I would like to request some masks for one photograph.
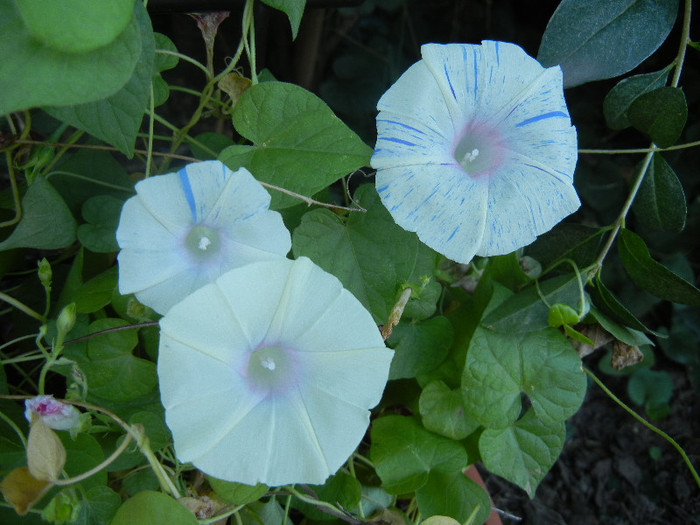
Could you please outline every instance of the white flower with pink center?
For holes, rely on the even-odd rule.
[[[573,175],[577,159],[577,137],[564,100],[560,67],[544,68],[515,44],[485,40],[481,45],[458,44],[421,46],[422,59],[407,70],[379,100],[377,122],[378,137],[371,164],[377,170],[376,187],[382,201],[400,227],[416,233],[424,243],[457,262],[468,263],[475,255],[486,256],[506,254],[530,243],[579,207],[580,202],[573,186]]]
[[[379,402],[386,384],[393,351],[387,348],[371,315],[339,281],[303,256],[295,261],[285,259],[256,263],[229,271],[173,307],[160,321],[161,331],[158,364],[159,385],[167,424],[172,433],[177,457],[216,478],[253,485],[259,482],[272,486],[300,483],[320,484],[337,471],[357,447],[368,427],[371,408]]]
[[[80,412],[73,406],[54,399],[52,395],[40,395],[25,401],[25,418],[31,423],[33,416],[38,416],[46,426],[55,430],[70,430],[78,425],[80,416]]]

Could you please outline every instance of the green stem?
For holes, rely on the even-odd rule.
[[[22,216],[22,211],[18,188],[15,175],[13,161],[11,151],[7,150],[5,153],[8,173],[10,180],[11,190],[15,212],[15,216],[11,219],[0,223],[0,228],[11,226],[18,223]]]
[[[239,512],[245,505],[239,505],[237,506],[232,506],[225,509],[222,513],[218,513],[210,518],[197,520],[199,524],[202,525],[212,524],[229,517]]]
[[[121,186],[102,181],[89,177],[71,172],[59,170],[55,170],[57,171],[52,171],[44,177],[48,180],[51,176],[58,175],[62,175],[80,180],[94,184],[100,186],[107,188],[125,192],[134,193],[133,188]]]
[[[106,459],[91,469],[75,477],[56,480],[53,481],[53,484],[59,486],[63,486],[77,483],[94,475],[109,465],[121,455],[126,449],[130,443],[132,438],[132,434],[126,434],[125,438],[117,449]]]
[[[150,85],[149,106],[149,123],[147,145],[146,164],[144,177],[147,178],[151,175],[151,167],[153,155],[152,156],[153,149],[154,117],[155,112],[154,107],[154,95],[153,84],[151,81]]]
[[[25,437],[23,433],[15,423],[10,418],[0,411],[0,417],[6,424],[12,428],[19,438],[22,444],[25,449],[27,448],[27,442]]]
[[[623,402],[608,389],[588,368],[584,367],[584,370],[593,381],[616,403],[638,421],[670,443],[678,452],[681,456],[694,479],[699,488],[700,486],[700,477],[696,471],[682,447],[670,436],[652,424],[648,422]]]
[[[631,189],[619,215],[615,222],[603,248],[593,265],[591,270],[588,275],[591,277],[597,273],[602,266],[604,260],[612,246],[620,229],[624,223],[627,215],[635,199],[654,154],[659,149],[652,143],[649,151],[646,155],[643,161],[636,179]]]
[[[675,61],[676,65],[673,78],[671,84],[673,88],[678,86],[683,65],[688,42],[690,42],[689,34],[690,30],[692,0],[685,0],[685,3],[683,19],[683,27],[678,52]]]
[[[578,154],[604,154],[608,155],[619,154],[645,154],[650,152],[652,148],[639,148],[635,149],[579,149]],[[661,152],[679,150],[700,146],[700,140],[687,143],[679,144],[663,148],[658,147],[653,151]]]
[[[34,310],[19,301],[8,295],[0,291],[0,301],[4,301],[29,316],[32,317],[42,323],[46,321],[44,317],[40,314]]]
[[[196,60],[186,55],[180,53],[162,49],[157,49],[155,53],[160,54],[174,56],[193,65],[203,71],[208,81],[212,78],[210,73],[208,69],[202,64]]]

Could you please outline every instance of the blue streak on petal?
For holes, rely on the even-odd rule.
[[[377,187],[377,192],[381,193],[382,192],[386,190],[389,186],[388,184],[381,187]]]
[[[382,137],[382,140],[396,143],[409,146],[416,146],[416,144],[400,139],[392,137]]]
[[[473,64],[474,84],[474,99],[476,103],[477,97],[478,84],[477,81],[478,76],[477,71],[477,51],[476,47],[472,47],[473,53],[473,60],[474,60]]]
[[[449,74],[447,68],[447,64],[445,63],[443,67],[446,79],[450,88],[452,95],[456,102],[457,98],[454,89],[451,82]]]
[[[179,169],[178,173],[180,180],[181,186],[185,195],[188,205],[190,209],[193,221],[197,222],[196,206],[192,190],[188,176],[186,168],[184,168],[180,170]]]
[[[560,117],[569,118],[569,115],[563,112],[559,111],[549,112],[544,114],[529,118],[521,122],[516,124],[516,128],[520,127],[542,120],[555,117]]]
[[[497,65],[500,65],[499,48],[499,43],[497,40],[495,43],[494,49],[495,47]]]
[[[448,236],[447,242],[451,241],[452,239],[459,229],[459,226],[457,226],[453,231],[449,237]]]
[[[377,122],[383,122],[391,124],[397,125],[404,128],[418,133],[422,135],[426,134],[422,131],[418,129],[403,123],[397,121],[389,120],[381,120],[377,119]]]

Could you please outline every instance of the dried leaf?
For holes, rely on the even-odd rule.
[[[11,504],[19,515],[25,515],[48,491],[54,484],[37,479],[31,475],[27,467],[20,467],[11,471],[0,483],[0,491],[7,502]]]
[[[635,365],[643,360],[643,355],[637,346],[628,345],[619,341],[615,341],[613,348],[611,359],[611,364],[612,368],[618,371],[629,366]]]

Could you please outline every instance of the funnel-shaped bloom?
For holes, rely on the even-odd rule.
[[[573,174],[577,158],[577,131],[572,127],[563,95],[562,74],[559,67],[545,68],[514,44],[484,40],[481,45],[452,44],[446,45],[428,44],[421,47],[422,59],[407,70],[379,101],[377,122],[378,138],[371,164],[377,169],[376,184],[379,195],[396,222],[406,230],[415,231],[423,242],[453,260],[466,263],[476,255],[487,256],[505,254],[528,244],[578,208],[580,203],[573,187]]]
[[[279,213],[269,210],[270,194],[243,168],[233,172],[217,160],[187,165],[178,172],[149,178],[136,184],[137,195],[124,203],[117,232],[117,240],[121,250],[119,254],[119,291],[123,294],[134,293],[142,303],[163,314],[173,305],[194,291],[211,282],[230,269],[254,262],[284,257],[291,247],[291,239]]]
[[[393,350],[387,349],[370,314],[338,280],[303,257],[295,261],[283,259],[253,264],[232,270],[175,305],[160,322],[161,334],[158,361],[159,384],[167,424],[172,432],[176,454],[182,460],[217,478],[253,485],[259,482],[272,486],[296,483],[319,484],[338,470],[359,444],[369,424],[369,410],[379,402],[386,382]]]

